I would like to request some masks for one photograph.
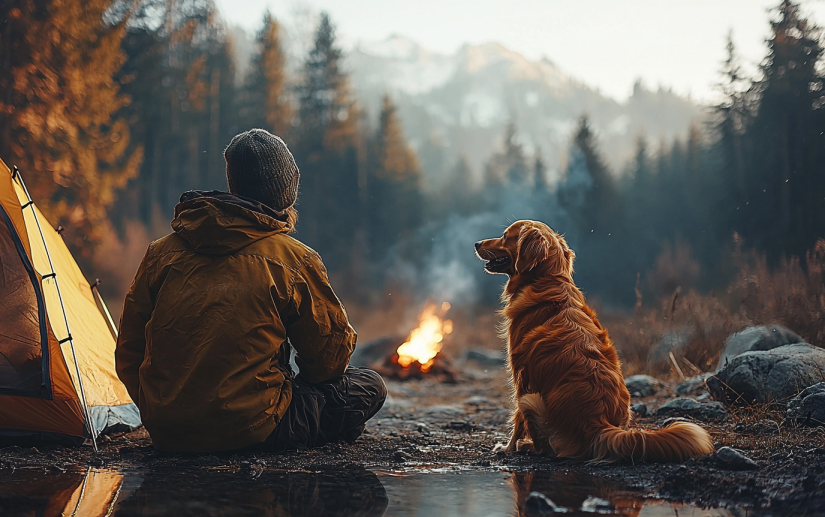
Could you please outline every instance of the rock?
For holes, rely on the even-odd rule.
[[[464,421],[451,421],[443,426],[443,428],[448,429],[457,430],[470,431],[473,429],[473,425],[468,422]]]
[[[792,422],[798,425],[802,425],[815,427],[820,426],[825,426],[825,381],[820,383],[807,387],[789,402],[786,417],[786,421]]]
[[[676,394],[685,396],[701,394],[706,388],[706,379],[713,375],[710,373],[705,373],[698,376],[686,379],[679,384],[675,389]]]
[[[802,338],[787,328],[777,325],[757,326],[748,327],[741,331],[733,334],[726,339],[724,348],[717,367],[717,371],[722,368],[735,357],[743,353],[751,351],[765,351],[777,348],[781,346],[803,342]]]
[[[350,365],[355,366],[370,366],[375,363],[380,361],[393,354],[396,350],[405,340],[403,337],[395,336],[389,336],[376,339],[365,344],[357,346],[350,359]]]
[[[754,403],[785,402],[802,390],[821,381],[822,377],[821,372],[825,371],[825,350],[803,343],[780,346],[768,351],[746,352],[735,357],[724,367],[706,381],[709,390],[714,399],[729,405],[745,405]]]
[[[738,451],[729,447],[722,447],[716,452],[715,457],[716,462],[722,469],[739,471],[744,470],[753,470],[758,469],[758,465],[754,461]]]
[[[492,404],[492,402],[489,398],[481,396],[472,396],[464,401],[465,404],[478,405],[483,405]]]
[[[543,494],[539,492],[533,491],[528,496],[525,501],[525,508],[529,513],[541,515],[556,513],[566,513],[566,509],[555,504],[553,501]]]
[[[681,397],[670,401],[659,408],[656,415],[672,417],[675,416],[688,417],[703,421],[718,420],[724,418],[725,414],[724,406],[718,402],[701,403],[686,397]]]
[[[581,509],[582,512],[605,514],[614,512],[615,508],[609,501],[592,496],[588,496],[582,504]]]
[[[649,412],[647,406],[643,403],[639,403],[633,404],[630,408],[632,412],[641,417],[647,416]]]
[[[401,450],[396,450],[393,454],[393,460],[398,463],[403,463],[411,459],[411,456],[407,453]]]
[[[486,366],[503,366],[505,363],[505,358],[502,350],[473,349],[468,349],[465,355],[465,358]]]
[[[460,405],[436,405],[425,408],[423,411],[424,414],[431,415],[462,415],[466,413],[465,408]]]
[[[647,375],[634,375],[625,379],[625,384],[632,397],[646,397],[655,394],[658,390],[661,383],[656,379]]]

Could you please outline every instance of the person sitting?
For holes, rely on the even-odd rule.
[[[254,129],[234,136],[224,153],[228,191],[189,191],[182,195],[171,224],[174,232],[150,244],[124,302],[115,357],[117,373],[135,402],[156,449],[171,452],[203,453],[251,448],[270,452],[318,447],[333,441],[354,441],[383,404],[388,391],[380,375],[368,369],[347,367],[357,339],[343,306],[332,289],[320,255],[288,234],[295,230],[300,172],[284,140],[264,130]],[[291,346],[295,349],[296,376],[290,367]]]

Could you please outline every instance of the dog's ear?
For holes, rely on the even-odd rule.
[[[515,269],[517,273],[524,273],[533,269],[540,263],[548,258],[552,245],[547,236],[541,229],[534,226],[524,226],[521,230],[519,236]]]

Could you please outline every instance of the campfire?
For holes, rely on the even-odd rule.
[[[432,303],[427,304],[418,317],[419,323],[418,327],[411,331],[407,339],[378,368],[381,373],[388,377],[403,380],[414,378],[423,379],[431,376],[443,382],[456,382],[457,378],[455,370],[441,351],[445,337],[453,331],[453,321],[444,318],[450,307],[449,303],[445,302],[439,306]]]

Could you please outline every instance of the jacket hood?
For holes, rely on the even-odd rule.
[[[180,202],[175,208],[175,217],[171,224],[173,230],[200,253],[216,255],[226,255],[234,253],[254,242],[272,235],[281,233],[286,234],[292,230],[286,213],[277,211],[253,199],[220,191],[187,191],[180,197]]]

